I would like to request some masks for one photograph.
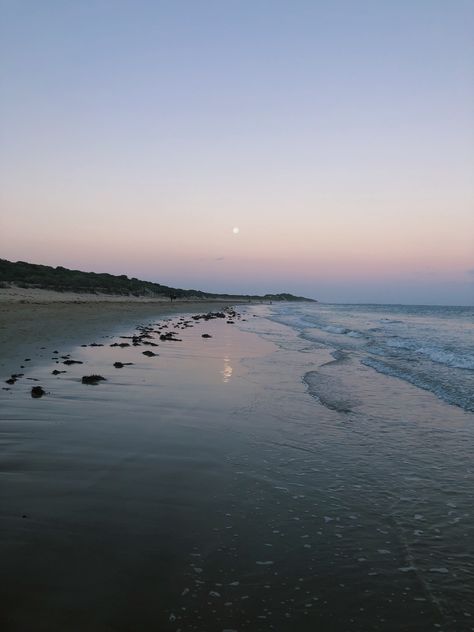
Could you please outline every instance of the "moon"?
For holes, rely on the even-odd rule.
[[[234,235],[237,235],[240,231],[241,230],[237,227],[233,227],[232,231]]]

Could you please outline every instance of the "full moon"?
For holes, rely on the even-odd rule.
[[[235,235],[239,233],[240,231],[241,230],[237,227],[234,227],[232,230],[233,234],[235,234]]]

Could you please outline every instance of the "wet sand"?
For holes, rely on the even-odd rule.
[[[1,630],[23,631],[176,629],[176,598],[199,571],[198,559],[209,546],[209,514],[215,512],[230,480],[221,470],[233,447],[224,429],[229,427],[229,414],[244,405],[242,387],[235,381],[240,358],[266,352],[272,346],[242,332],[225,319],[207,322],[190,320],[188,329],[176,329],[172,323],[160,319],[184,308],[175,304],[165,314],[154,305],[104,310],[104,306],[41,306],[21,322],[24,347],[43,330],[43,356],[28,353],[37,360],[25,365],[24,376],[0,395],[0,417],[2,462],[1,509]],[[154,347],[144,344],[120,348],[109,344],[131,342],[129,336],[137,333],[129,322],[140,317],[139,323],[155,322]],[[97,386],[81,385],[81,375],[100,372],[107,380]],[[30,388],[39,383],[48,394],[37,400],[30,397]],[[88,344],[95,339],[104,347],[73,347],[72,340]],[[162,333],[176,332],[177,341],[159,339],[159,326]],[[84,364],[66,366],[61,356],[69,356]],[[8,358],[11,373],[19,368],[11,363],[19,354],[14,349]],[[115,336],[103,334],[105,323],[114,324]],[[121,370],[113,366],[116,360],[126,364]],[[67,370],[65,374],[51,375],[54,369]],[[148,349],[159,355],[143,356]],[[34,327],[39,320],[43,329]]]
[[[406,383],[374,372],[354,359],[334,362],[328,348],[312,348],[291,329],[252,315],[264,316],[265,308],[256,307],[241,319],[191,320],[187,329],[178,315],[140,317],[138,324],[153,323],[154,335],[133,347],[133,327],[115,324],[97,341],[102,347],[57,347],[61,354],[84,363],[69,366],[47,354],[7,391],[0,391],[1,484],[0,489],[0,575],[1,629],[10,632],[127,632],[141,630],[215,632],[234,630],[251,632],[378,631],[472,631],[474,566],[472,556],[472,416]],[[107,379],[95,386],[80,383],[82,375],[99,374]],[[37,400],[30,397],[31,384],[42,385],[48,394]],[[180,341],[160,340],[165,332],[173,330]],[[94,343],[90,330],[78,343]],[[55,368],[68,373],[51,375]],[[159,355],[145,357],[146,349]]]
[[[160,315],[174,314],[184,311],[204,311],[216,309],[224,305],[224,301],[173,301],[175,302],[157,300],[150,301],[138,300],[134,301],[116,300],[91,300],[89,295],[73,295],[69,297],[58,293],[41,291],[20,293],[16,299],[2,290],[0,296],[0,375],[17,370],[25,358],[30,358],[31,364],[49,359],[52,350],[73,345],[92,342],[111,335],[121,327],[132,327],[143,320]],[[82,301],[76,302],[77,296],[81,296]]]

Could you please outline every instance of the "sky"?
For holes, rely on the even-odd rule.
[[[178,287],[249,293],[288,291],[330,302],[474,304],[474,39],[474,4],[469,0],[286,0],[112,0],[0,0],[0,258],[134,276]]]

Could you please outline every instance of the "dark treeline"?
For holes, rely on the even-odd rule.
[[[12,262],[0,258],[0,288],[8,288],[11,284],[23,288],[33,288],[53,290],[58,292],[99,293],[115,295],[142,297],[166,296],[173,299],[186,298],[236,298],[271,300],[311,300],[301,297],[297,297],[287,293],[275,294],[268,294],[264,296],[219,294],[211,293],[190,289],[186,290],[128,277],[124,275],[118,276],[106,273],[85,272],[77,270],[71,270],[60,266],[54,267],[29,263],[20,261]]]

